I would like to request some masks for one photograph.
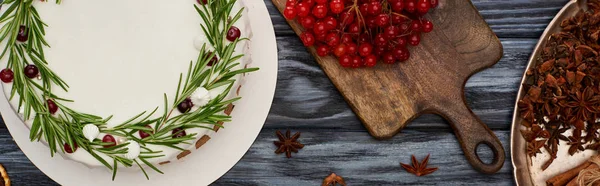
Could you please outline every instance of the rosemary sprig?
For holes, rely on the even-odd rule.
[[[0,42],[6,41],[6,46],[0,55],[0,59],[7,56],[7,69],[21,69],[30,64],[38,66],[41,84],[21,73],[15,73],[10,98],[14,98],[18,95],[18,110],[22,110],[25,120],[33,120],[29,139],[38,141],[43,140],[47,142],[52,156],[59,151],[64,152],[62,144],[82,148],[113,172],[112,178],[114,181],[119,166],[130,167],[136,164],[148,179],[144,165],[159,173],[164,173],[147,160],[165,156],[162,151],[154,151],[146,146],[147,144],[160,145],[184,151],[179,145],[190,144],[197,134],[190,134],[174,139],[171,130],[177,129],[204,128],[212,131],[211,125],[222,127],[219,123],[231,121],[231,117],[221,114],[229,104],[241,98],[225,99],[235,82],[234,76],[255,71],[259,68],[250,68],[238,70],[231,70],[240,65],[237,61],[244,55],[233,55],[238,42],[247,39],[243,38],[233,42],[225,41],[225,35],[228,29],[241,18],[242,10],[232,14],[233,6],[236,0],[209,0],[208,5],[194,6],[204,23],[201,27],[215,51],[208,51],[206,43],[195,61],[191,61],[186,75],[180,74],[177,91],[174,99],[170,103],[165,93],[164,98],[164,111],[161,116],[152,118],[158,112],[158,107],[150,112],[144,111],[126,121],[110,128],[106,124],[112,116],[106,118],[77,111],[66,106],[63,102],[73,102],[71,100],[57,96],[51,92],[54,85],[68,92],[68,85],[48,67],[43,48],[50,46],[45,39],[45,23],[33,5],[35,0],[0,0],[0,4],[9,6],[0,16],[0,23],[4,24],[0,29]],[[106,144],[97,139],[91,142],[84,137],[82,129],[86,124],[93,124],[99,127],[101,132],[128,139],[139,143],[142,151],[138,158],[132,160],[122,157],[128,153],[127,143],[105,148]],[[225,91],[211,100],[208,104],[196,110],[176,116],[172,116],[176,106],[192,94],[199,86],[209,90],[225,86]],[[29,39],[25,42],[16,42],[21,26],[25,26]],[[48,109],[47,100],[53,100],[62,112],[52,115]],[[152,135],[140,140],[132,134],[140,130]],[[211,67],[206,67],[215,54],[221,59]],[[111,158],[112,162],[105,160],[102,155]],[[153,123],[155,128],[146,128]],[[56,0],[57,5],[62,1]]]

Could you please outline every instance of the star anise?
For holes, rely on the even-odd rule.
[[[568,151],[570,155],[573,155],[579,151],[583,151],[586,149],[583,147],[584,143],[582,142],[581,135],[581,130],[574,129],[573,135],[568,137],[569,140],[568,145],[571,145]]]
[[[336,175],[335,173],[331,173],[330,175],[323,180],[322,186],[335,186],[339,184],[339,185],[346,186],[346,184],[344,180],[341,176]]]
[[[591,87],[588,87],[582,92],[579,91],[575,92],[575,95],[571,95],[571,101],[565,102],[567,101],[562,102],[561,106],[566,107],[574,108],[576,111],[576,116],[581,120],[589,120],[593,114],[597,112],[597,109],[594,107],[598,104],[598,99]]]
[[[274,141],[274,144],[279,148],[274,152],[277,154],[286,153],[287,158],[291,158],[291,154],[292,152],[297,153],[299,149],[303,149],[304,145],[297,141],[300,136],[300,132],[295,133],[292,137],[291,134],[290,130],[287,130],[285,137],[279,130],[275,132],[277,136],[279,140],[280,141]]]
[[[426,158],[421,162],[419,163],[413,154],[411,158],[412,163],[412,167],[411,165],[401,163],[401,166],[408,172],[420,177],[420,176],[424,176],[432,173],[438,170],[438,168],[429,168],[427,167],[430,154],[428,154]]]
[[[521,117],[524,119],[529,122],[533,122],[534,121],[535,113],[533,104],[529,98],[525,98],[521,100],[520,99],[517,106]]]
[[[541,153],[541,148],[545,146],[546,140],[535,140],[537,141],[529,142],[527,145],[527,153],[530,157],[534,157],[539,153]]]

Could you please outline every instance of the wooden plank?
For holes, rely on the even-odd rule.
[[[502,38],[538,38],[551,20],[566,3],[569,0],[472,0],[473,4],[477,7],[483,17],[497,35]],[[277,35],[293,35],[294,33],[281,15],[277,11],[270,0],[264,0],[269,10],[275,29]]]
[[[240,162],[213,185],[319,185],[323,178],[333,172],[344,177],[348,185],[430,185],[442,183],[446,185],[482,184],[489,185],[509,185],[513,184],[510,160],[506,160],[504,167],[495,175],[484,175],[472,169],[465,158],[453,134],[449,131],[426,132],[416,131],[404,131],[392,139],[384,141],[377,141],[364,132],[336,132],[327,130],[300,130],[302,134],[299,141],[306,145],[300,152],[295,154],[289,159],[282,155],[273,154],[275,147],[271,142],[277,140],[273,130],[263,130],[258,139]],[[411,154],[416,155],[419,160],[423,158],[429,153],[431,153],[430,165],[440,169],[431,175],[423,177],[417,177],[404,171],[400,166],[400,162],[409,163]],[[509,132],[502,131],[495,134],[504,142],[504,147],[508,150]],[[491,153],[480,153],[481,157],[486,160],[490,158]]]
[[[0,129],[0,163],[4,166],[8,173],[11,180],[12,185],[18,186],[19,185],[58,185],[52,180],[44,174],[36,167],[29,160],[18,147],[5,127],[3,122],[2,124],[2,129]],[[49,152],[47,156],[50,156]]]

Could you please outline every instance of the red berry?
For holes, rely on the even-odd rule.
[[[50,99],[48,99],[47,101],[46,99],[48,109],[51,114],[55,114],[57,112],[58,108],[58,107],[54,101]]]
[[[28,33],[29,29],[25,26],[23,25],[22,24],[19,28],[17,35],[16,40],[20,42],[26,42],[28,39]]]
[[[360,25],[357,24],[357,23],[353,23],[351,24],[346,28],[349,30],[346,30],[350,33],[357,34],[361,32],[361,28]]]
[[[386,52],[386,48],[384,47],[375,47],[374,54],[377,56],[381,56]]]
[[[139,129],[138,133],[141,139],[143,139],[151,136],[151,134],[149,133],[153,133],[152,132],[148,133],[144,131],[140,130]],[[147,125],[144,127],[152,129],[152,127],[148,125]]]
[[[112,135],[108,134],[104,136],[102,140],[103,143],[109,143],[111,144],[103,145],[104,148],[108,148],[111,147],[116,146],[116,141],[114,137]]]
[[[285,18],[288,20],[292,20],[293,19],[297,16],[297,12],[295,8],[293,6],[289,6],[284,9],[284,13],[283,13]]]
[[[339,57],[344,56],[347,54],[347,46],[345,44],[341,44],[337,46],[336,46],[333,51],[333,54],[339,58]]]
[[[415,46],[419,45],[420,41],[421,41],[420,36],[418,33],[414,33],[410,35],[408,39],[408,43],[411,45]]]
[[[311,10],[312,6],[304,2],[300,2],[302,3],[298,3],[296,7],[297,16],[301,17],[305,17],[309,15],[310,15]]]
[[[179,104],[178,105],[177,107],[180,112],[182,113],[186,113],[190,111],[193,106],[193,104],[190,98],[187,98]]]
[[[329,47],[326,45],[317,45],[317,46],[316,50],[318,55],[322,57],[328,55],[330,51]]]
[[[396,40],[397,47],[398,46],[406,46],[407,44],[407,40],[406,36],[402,36],[404,37],[398,37]]]
[[[385,46],[387,43],[388,42],[384,35],[385,34],[380,34],[382,33],[378,34],[375,37],[375,41],[374,39],[375,45],[380,46]]]
[[[431,8],[436,8],[438,6],[439,2],[439,0],[430,0]]]
[[[391,9],[397,13],[401,13],[403,10],[405,5],[404,4],[404,0],[398,0],[394,1],[389,1],[390,5],[393,8]]]
[[[377,27],[378,24],[376,23],[378,22],[376,17],[368,17],[366,21],[366,24],[368,28],[373,28]]]
[[[346,43],[353,42],[353,40],[352,36],[348,34],[343,34],[345,35],[342,35],[341,39],[341,43]]]
[[[186,133],[184,129],[180,128],[175,128],[174,130],[173,128],[172,134],[172,138],[178,138],[186,136]]]
[[[396,26],[391,25],[391,26],[386,27],[384,31],[385,37],[389,40],[391,40],[398,36],[400,33],[400,29]]]
[[[421,25],[420,21],[416,20],[413,20],[411,23],[411,30],[414,32],[420,32],[421,30]]]
[[[324,4],[328,2],[328,0],[316,0],[314,1],[318,4]]]
[[[417,11],[422,15],[426,14],[429,10],[431,8],[431,4],[429,0],[419,0],[417,4]]]
[[[344,11],[340,14],[339,19],[343,25],[347,25],[353,22],[354,22],[355,16],[355,12],[351,10],[347,11]]]
[[[399,46],[392,51],[395,58],[401,62],[403,62],[409,59],[410,57],[410,53],[406,47],[400,46]]]
[[[198,3],[202,5],[204,5],[208,3],[208,0],[197,0],[197,4]]]
[[[374,55],[369,55],[367,56],[363,59],[364,63],[365,66],[368,67],[372,67],[376,65],[377,61],[377,57]]]
[[[416,0],[405,0],[405,5],[404,10],[410,13],[414,13],[415,12],[417,8],[417,4]]]
[[[9,83],[13,81],[14,77],[14,74],[12,70],[7,68],[0,71],[0,80],[5,83]]]
[[[323,18],[323,21],[326,25],[328,30],[332,30],[336,28],[338,25],[338,23],[336,19],[330,16]]]
[[[404,15],[396,14],[392,14],[391,17],[392,23],[395,24],[400,24],[406,21],[406,17],[402,16]]]
[[[315,6],[314,5],[312,12],[313,15],[318,18],[323,18],[327,16],[328,10],[327,12],[327,7],[325,5],[319,4]]]
[[[364,16],[368,14],[370,5],[368,3],[364,3],[359,6],[360,15],[363,15]]]
[[[383,56],[383,62],[387,64],[392,64],[396,62],[396,59],[392,53],[388,52],[389,53],[385,53]]]
[[[399,25],[400,33],[404,33],[408,32],[411,28],[409,24],[410,23],[404,23],[406,24],[401,24],[400,27]]]
[[[369,14],[372,15],[376,15],[381,13],[382,11],[382,6],[380,2],[378,1],[374,1],[370,3],[368,9],[367,9]]]
[[[296,5],[297,0],[287,0],[286,3],[286,7],[292,7]]]
[[[351,67],[354,68],[358,68],[362,66],[363,65],[363,61],[361,57],[357,56],[355,56],[352,58],[352,62]]]
[[[65,152],[70,153],[72,153],[76,151],[78,147],[76,143],[74,142],[73,141],[74,148],[70,148],[72,147],[67,143],[66,143],[63,145]]]
[[[304,46],[308,47],[313,46],[315,42],[315,38],[313,34],[309,32],[303,32],[300,36],[301,41],[303,42]]]
[[[303,17],[299,19],[300,24],[306,29],[312,29],[316,21],[314,17],[312,16],[305,16],[307,17]]]
[[[359,52],[359,55],[364,57],[370,55],[373,51],[373,46],[369,43],[362,43],[359,47],[358,54]]]
[[[326,42],[328,45],[332,47],[336,46],[340,44],[340,39],[337,34],[333,33],[328,33],[330,34],[327,34],[326,38]]]
[[[218,59],[219,60],[217,56],[215,54],[207,64],[207,66],[212,66],[218,63]],[[208,52],[207,51],[206,56],[210,56],[214,54],[212,52]]]
[[[341,57],[337,60],[339,60],[339,64],[343,67],[351,67],[352,63],[352,57],[349,55],[345,55]]]
[[[357,52],[358,48],[357,44],[353,43],[354,42],[350,42],[346,44],[346,50],[347,54],[355,55]]]
[[[423,32],[428,33],[432,31],[433,31],[434,27],[433,23],[431,21],[427,20],[425,20],[422,25],[422,30]]]
[[[37,77],[39,73],[39,69],[35,65],[31,64],[29,65],[27,65],[24,69],[24,73],[27,77],[32,78],[33,78]]]
[[[228,31],[226,36],[227,40],[231,41],[232,42],[239,38],[240,38],[241,34],[240,29],[235,26],[231,26]]]
[[[314,34],[317,41],[321,41],[321,42],[325,41],[327,34],[328,33],[322,33],[318,34]]]
[[[381,13],[383,14],[379,14],[375,20],[376,20],[376,25],[382,27],[389,24],[390,22],[390,16],[387,14]]]
[[[318,35],[319,34],[326,33],[328,31],[326,23],[322,22],[318,22],[314,25],[313,30],[313,32]]]
[[[345,8],[344,3],[342,0],[331,0],[331,1],[329,5],[330,8],[333,13],[337,14],[341,13],[344,9]]]

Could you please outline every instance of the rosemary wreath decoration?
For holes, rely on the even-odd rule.
[[[56,152],[75,151],[78,147],[88,152],[101,163],[113,172],[112,179],[114,180],[119,166],[129,167],[138,166],[149,180],[144,165],[162,174],[158,168],[149,162],[149,159],[165,156],[162,151],[151,150],[146,145],[160,145],[184,151],[178,144],[189,144],[196,138],[196,134],[177,133],[172,131],[196,128],[214,129],[206,124],[222,127],[219,123],[230,121],[232,117],[222,114],[228,104],[235,102],[241,98],[225,99],[234,84],[236,75],[255,71],[259,68],[245,68],[238,70],[232,70],[241,63],[236,62],[244,55],[233,55],[237,43],[248,38],[237,38],[233,41],[226,41],[227,30],[242,17],[243,8],[237,12],[232,12],[235,0],[210,0],[205,4],[193,5],[204,23],[201,27],[214,51],[209,51],[206,42],[200,51],[197,59],[190,62],[186,75],[180,74],[175,98],[170,103],[165,92],[164,97],[164,109],[160,117],[151,117],[158,111],[158,107],[151,111],[144,111],[122,123],[110,128],[106,123],[110,120],[111,116],[105,118],[91,114],[77,111],[67,107],[64,103],[73,101],[53,94],[51,89],[57,86],[67,92],[69,85],[50,69],[44,55],[44,47],[50,47],[44,38],[46,25],[32,4],[38,0],[6,0],[0,4],[9,6],[0,17],[0,23],[4,24],[0,29],[0,42],[6,41],[6,46],[0,55],[0,59],[7,57],[7,65],[0,76],[8,75],[13,76],[10,97],[11,101],[18,93],[18,110],[22,110],[25,120],[33,120],[29,135],[32,141],[45,141],[48,145],[52,157]],[[198,109],[177,115],[172,114],[179,104],[186,100],[197,88],[213,89],[226,86],[226,90]],[[83,132],[84,126],[98,127],[99,132],[127,139],[127,142],[120,144],[103,142],[99,139],[88,140]],[[134,158],[126,156],[132,143],[139,145],[139,154]],[[150,135],[143,139],[133,135],[140,131]],[[26,73],[12,73],[11,69],[20,70],[25,69]],[[34,70],[36,76],[32,77],[26,71]],[[41,80],[41,84],[34,80],[35,77]],[[109,162],[104,157],[114,160]],[[221,58],[214,61],[217,55]],[[62,1],[56,0],[57,5]],[[60,109],[60,113],[53,113]]]

